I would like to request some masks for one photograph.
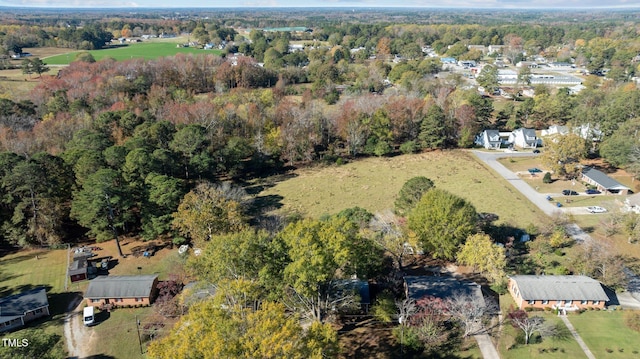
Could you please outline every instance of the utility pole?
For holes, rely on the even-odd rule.
[[[117,247],[120,257],[124,257],[119,241],[118,236],[117,230],[114,224],[114,216],[113,209],[110,203],[110,197],[107,192],[106,194],[105,192],[105,197],[107,204],[109,213],[108,214],[108,221],[111,228],[113,232]]]
[[[138,317],[136,314],[135,318],[136,322],[137,333],[139,341],[140,350],[141,354],[144,354],[143,351],[140,334],[140,320],[139,322]]]

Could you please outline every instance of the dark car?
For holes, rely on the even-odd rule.
[[[577,195],[579,194],[575,191],[566,189],[562,191],[562,194],[565,195],[569,196],[572,195]]]
[[[534,154],[539,154],[540,152],[541,151],[536,149],[534,150],[533,151]]]
[[[595,189],[588,189],[584,192],[589,195],[592,194],[600,194],[601,192]]]

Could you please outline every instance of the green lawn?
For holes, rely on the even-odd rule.
[[[150,341],[149,334],[153,332],[153,329],[149,328],[147,324],[156,322],[151,306],[142,308],[119,308],[114,310],[104,319],[107,314],[102,312],[96,314],[96,318],[102,322],[88,329],[95,332],[98,339],[94,348],[93,352],[106,357],[134,359],[147,357],[141,353],[141,346],[138,340],[138,328],[136,328],[136,317],[140,322],[140,334],[142,341],[142,351],[146,353],[146,348]],[[163,328],[159,329],[158,334],[168,332],[173,324],[166,324]]]
[[[536,358],[556,358],[560,359],[571,358],[582,358],[586,357],[584,353],[574,339],[570,335],[563,339],[557,338],[547,338],[538,343],[534,343],[527,345],[514,345],[516,337],[520,330],[515,328],[505,319],[498,341],[497,347],[501,358],[505,359]],[[511,308],[515,308],[515,303],[509,294],[500,295],[500,309],[506,319],[507,315]],[[543,312],[532,312],[528,315],[535,315],[544,317],[548,323],[552,323],[558,325],[562,328],[567,328],[557,316],[551,313]]]
[[[3,296],[19,292],[40,286],[46,286],[49,293],[63,293],[66,274],[67,258],[67,250],[26,250],[0,257],[0,296]]]
[[[219,50],[205,50],[193,47],[177,47],[177,44],[173,42],[145,42],[141,43],[135,43],[122,45],[112,48],[87,51],[98,61],[104,58],[110,57],[120,61],[135,58],[154,59],[156,58],[175,55],[179,53],[188,54],[214,54],[218,55],[223,52]],[[46,58],[42,60],[49,65],[66,65],[75,60],[75,55],[81,51],[77,51]]]
[[[640,333],[631,330],[624,324],[623,311],[588,311],[578,315],[570,315],[568,318],[591,351],[592,351],[596,358],[636,358],[640,357]]]
[[[359,206],[373,212],[392,208],[398,191],[407,180],[416,176],[425,176],[434,181],[436,187],[444,189],[464,198],[471,202],[479,212],[491,212],[499,215],[499,222],[522,226],[537,222],[545,215],[501,177],[478,161],[471,153],[461,150],[438,151],[412,155],[405,155],[388,158],[368,158],[356,161],[340,166],[329,166],[299,169],[286,176],[273,177],[257,181],[250,190],[258,192],[258,201],[262,201],[275,207],[282,206],[282,211],[296,211],[311,217],[318,217],[324,214],[333,214],[350,207]]]

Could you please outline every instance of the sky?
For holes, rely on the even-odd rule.
[[[187,8],[191,7],[210,8],[231,8],[254,7],[280,8],[295,7],[323,7],[360,8],[393,7],[448,8],[481,9],[499,8],[504,9],[540,9],[559,8],[578,9],[601,8],[631,8],[640,9],[640,0],[483,0],[304,0],[237,0],[233,1],[225,0],[0,0],[0,6],[27,7],[82,8]]]

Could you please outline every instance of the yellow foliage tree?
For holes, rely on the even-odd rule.
[[[474,271],[478,271],[486,275],[490,281],[495,283],[500,281],[504,277],[505,273],[506,262],[505,249],[494,243],[487,234],[480,233],[469,236],[457,256],[457,261],[464,265],[472,266]]]
[[[337,335],[330,325],[314,324],[305,332],[296,316],[287,314],[284,307],[281,303],[265,302],[256,310],[241,305],[230,307],[221,306],[216,300],[206,300],[192,306],[188,314],[179,321],[167,337],[153,342],[148,349],[147,357],[155,359],[174,359],[201,358],[205,359],[232,358],[254,358],[273,359],[286,358],[297,359],[334,357],[337,352]]]

